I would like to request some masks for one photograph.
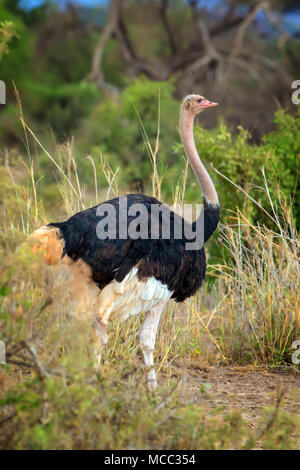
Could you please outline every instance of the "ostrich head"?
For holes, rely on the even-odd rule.
[[[218,106],[218,103],[212,102],[213,101],[208,101],[207,99],[200,95],[194,94],[190,94],[192,95],[187,95],[182,104],[182,110],[187,111],[195,116],[207,108],[212,107]]]

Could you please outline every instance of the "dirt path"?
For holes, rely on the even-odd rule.
[[[208,406],[225,405],[229,409],[236,408],[240,408],[244,417],[254,425],[261,412],[261,408],[267,406],[274,404],[277,391],[282,388],[285,392],[284,409],[300,414],[300,372],[292,368],[278,368],[275,370],[259,369],[253,366],[239,367],[212,366],[202,367],[196,361],[188,363],[179,361],[172,365],[172,378],[177,378],[182,377],[184,383],[182,396],[185,401]],[[207,392],[203,393],[203,387]]]

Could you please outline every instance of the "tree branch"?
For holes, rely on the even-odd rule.
[[[161,0],[160,3],[160,11],[162,22],[167,34],[171,50],[174,54],[178,53],[177,52],[177,46],[173,30],[169,21],[168,17],[167,12],[169,5],[169,0]]]
[[[135,70],[136,73],[143,73],[149,78],[155,80],[161,81],[166,80],[169,76],[170,72],[171,71],[161,65],[157,67],[149,61],[145,59],[140,57],[135,50],[130,38],[126,25],[121,14],[120,14],[117,25],[116,30],[116,36],[118,40],[125,63]]]
[[[24,346],[28,351],[31,356],[36,369],[41,378],[45,378],[49,377],[49,373],[48,372],[44,367],[40,360],[39,359],[34,346],[26,341],[22,341]]]
[[[238,29],[236,34],[234,46],[227,60],[227,66],[224,75],[224,82],[225,84],[231,72],[235,62],[242,50],[243,44],[244,39],[246,31],[255,19],[256,15],[259,10],[267,8],[269,2],[263,1],[259,2],[253,6],[248,14],[244,19],[240,25]]]
[[[205,23],[199,18],[197,21],[197,26],[201,36],[204,47],[208,56],[211,58],[219,59],[220,55],[213,44],[210,35],[209,31]]]
[[[106,83],[101,66],[102,59],[105,46],[111,37],[115,30],[120,16],[120,7],[121,5],[120,0],[111,0],[110,5],[108,17],[108,21],[96,46],[92,59],[91,70],[87,78],[88,81],[94,82],[101,88],[106,88],[112,92],[116,92],[116,88],[111,85]]]
[[[289,36],[287,33],[284,29],[279,19],[274,14],[271,10],[270,5],[266,5],[268,6],[265,9],[265,13],[270,23],[280,34],[280,35],[278,39],[278,46],[283,52],[285,43],[289,38]]]

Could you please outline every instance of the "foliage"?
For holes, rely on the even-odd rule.
[[[2,26],[0,34],[2,47],[1,68],[1,77],[8,85],[12,80],[17,81],[27,75],[28,72],[29,62],[33,55],[32,45],[33,47],[33,34],[24,22],[23,18],[12,11],[0,2],[0,15]]]
[[[26,89],[31,97],[36,97],[31,100],[31,109],[34,117],[42,122],[45,120],[50,124],[52,130],[59,140],[64,136],[61,134],[62,129],[69,134],[74,130],[74,126],[78,125],[82,117],[89,112],[93,103],[99,96],[99,92],[94,85],[85,83],[51,84],[45,86],[33,81],[26,82]],[[41,103],[43,103],[43,112],[41,109]],[[24,106],[26,107],[27,104],[25,99]]]
[[[266,135],[263,139],[264,144],[263,150],[269,156],[268,161],[270,170],[272,170],[271,177],[271,183],[274,177],[274,183],[278,177],[278,185],[282,193],[288,204],[291,201],[293,209],[293,213],[298,226],[300,226],[300,207],[299,203],[300,199],[299,171],[300,151],[300,107],[298,107],[298,114],[291,115],[281,109],[275,115],[274,123],[276,127],[275,130]],[[271,197],[274,196],[274,186],[276,185],[271,184]]]
[[[296,442],[293,436],[297,433],[298,418],[274,407],[267,409],[260,430],[269,424],[269,428],[260,439],[256,439],[256,432],[250,430],[239,410],[226,412],[219,405],[208,411],[194,404],[186,405],[180,403],[176,388],[171,391],[164,389],[152,396],[147,393],[138,376],[134,375],[126,380],[107,375],[103,378],[89,377],[81,372],[74,378],[67,380],[62,377],[52,377],[41,380],[33,377],[26,380],[22,385],[5,392],[1,391],[0,402],[3,410],[10,411],[2,416],[9,418],[4,425],[0,444],[2,448],[39,450],[56,449],[143,449],[202,449],[207,450],[251,448],[261,444],[264,448],[283,449],[296,449]],[[123,376],[126,375],[125,366],[121,365]]]
[[[14,24],[12,21],[3,21],[1,22],[0,23],[0,62],[3,56],[3,55],[8,53],[9,51],[8,44],[12,38],[17,36],[17,35]]]
[[[151,175],[151,165],[147,153],[147,149],[145,145],[145,136],[153,144],[157,138],[159,101],[161,101],[160,124],[160,160],[163,166],[159,169],[164,172],[164,167],[173,163],[172,148],[177,137],[176,127],[178,119],[178,104],[173,97],[174,86],[172,82],[158,83],[141,77],[124,89],[119,100],[115,102],[107,98],[100,103],[91,116],[87,118],[79,132],[80,148],[95,156],[101,153],[105,154],[111,166],[115,170],[120,166],[122,170],[122,180],[123,186],[130,184],[134,187],[135,183],[140,190],[149,183],[149,175]]]
[[[18,35],[22,40],[15,40],[10,43],[10,54],[5,55],[1,77],[7,84],[8,104],[0,113],[1,131],[0,135],[2,142],[19,142],[18,125],[18,114],[14,104],[14,84],[19,91],[28,118],[35,121],[38,127],[45,133],[45,124],[48,132],[52,128],[58,139],[63,139],[66,134],[70,134],[76,127],[80,121],[90,110],[94,102],[98,100],[101,94],[95,86],[84,82],[83,79],[88,72],[94,38],[85,34],[85,30],[76,24],[72,26],[68,14],[48,13],[47,22],[44,16],[46,5],[41,7],[40,18],[32,12],[29,17],[12,7],[4,6],[0,5],[0,16],[7,19],[6,24],[14,24]],[[44,25],[44,29],[38,33],[36,29],[41,21]],[[70,34],[66,37],[64,31],[71,27]],[[78,42],[77,34],[82,35],[82,39]]]
[[[298,164],[300,152],[300,112],[293,116],[281,109],[274,115],[275,130],[264,136],[260,145],[255,145],[250,142],[251,134],[240,126],[236,135],[229,130],[225,123],[221,123],[215,130],[207,130],[199,126],[196,131],[196,139],[198,151],[208,168],[211,161],[216,170],[222,173],[227,179],[220,176],[214,178],[220,196],[221,206],[229,210],[233,210],[237,207],[244,207],[250,220],[257,223],[270,225],[271,219],[265,215],[258,206],[249,202],[238,188],[233,188],[231,181],[243,189],[262,206],[272,212],[272,200],[275,205],[279,187],[282,202],[292,207],[293,214],[298,225],[300,221],[299,202],[300,196],[298,178]],[[268,182],[269,195],[264,189],[264,174]]]

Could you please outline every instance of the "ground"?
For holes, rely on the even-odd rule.
[[[172,365],[172,378],[177,379],[181,376],[185,385],[183,390],[182,397],[185,401],[207,406],[225,405],[228,409],[239,408],[243,415],[250,425],[256,426],[257,419],[261,414],[262,407],[266,407],[274,404],[276,391],[282,388],[285,392],[285,397],[283,408],[300,414],[300,372],[292,367],[282,367],[271,370],[264,368],[258,368],[254,366],[200,366],[198,361],[185,362],[178,361]],[[208,392],[203,394],[203,387]]]

